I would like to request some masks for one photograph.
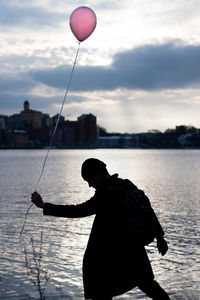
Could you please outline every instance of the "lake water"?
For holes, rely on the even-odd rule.
[[[38,189],[45,201],[60,204],[77,204],[89,199],[94,193],[82,179],[80,175],[81,164],[86,158],[93,157],[99,158],[105,161],[111,174],[117,173],[123,178],[129,178],[148,195],[166,233],[166,237],[169,244],[169,250],[166,256],[162,257],[158,254],[155,243],[148,245],[147,249],[157,281],[171,294],[173,299],[199,299],[200,291],[200,236],[199,232],[200,224],[200,150],[131,150],[107,149],[105,150],[51,150],[44,173]],[[43,232],[43,249],[42,268],[49,271],[50,277],[45,293],[47,299],[83,299],[82,276],[81,272],[82,258],[94,216],[78,219],[67,219],[44,216],[41,210],[33,206],[29,212],[21,243],[18,237],[23,224],[26,211],[30,204],[30,196],[37,182],[45,155],[47,150],[0,150],[0,156],[0,299],[28,299],[28,295],[34,299],[38,299],[35,288],[29,280],[26,272],[24,254],[24,245],[28,252],[28,259],[31,260],[31,250],[30,237],[34,239],[36,248],[38,247],[41,232]],[[145,299],[145,297],[137,288],[115,299]]]

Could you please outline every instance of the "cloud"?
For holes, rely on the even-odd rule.
[[[29,91],[30,89],[37,85],[37,83],[29,77],[27,73],[25,72],[20,72],[22,73],[12,74],[5,74],[0,75],[0,89],[1,93],[6,92],[15,93],[23,90],[23,92]]]
[[[59,1],[59,6],[55,1],[47,0],[43,2],[39,1],[30,2],[24,1],[17,1],[9,0],[5,1],[3,0],[1,4],[0,15],[0,26],[8,27],[15,26],[25,26],[25,24],[30,24],[35,27],[45,26],[49,25],[52,26],[58,23],[66,22],[69,18],[71,13],[76,7],[76,4],[74,4],[74,1],[68,1],[67,5],[65,1]],[[113,10],[114,6],[116,10],[121,5],[116,4],[114,0],[110,2],[106,1],[100,1],[95,4],[95,8],[101,11],[109,10]],[[78,2],[77,6],[79,6]]]
[[[0,93],[0,114],[10,115],[14,113],[19,113],[23,108],[23,103],[27,98],[31,105],[31,109],[42,111],[42,112],[47,113],[53,114],[57,113],[58,109],[56,108],[55,110],[56,104],[59,108],[60,106],[62,101],[61,97],[59,97],[55,96],[46,98],[42,96],[38,96],[34,95],[35,96],[30,96],[29,94],[21,93],[16,94],[8,92],[4,92]]]
[[[200,45],[185,45],[177,41],[173,41],[159,45],[146,45],[118,53],[113,58],[113,63],[109,66],[77,66],[74,75],[71,90],[76,91],[114,90],[118,88],[146,90],[155,90],[172,89],[194,87],[200,82]],[[35,80],[56,88],[64,88],[66,84],[67,76],[71,70],[71,66],[67,65],[54,68],[35,70],[30,71],[29,74]]]
[[[63,13],[56,11],[50,11],[49,12],[48,7],[36,6],[27,5],[27,3],[22,5],[19,5],[19,3],[14,3],[13,1],[7,0],[6,2],[2,1],[1,5],[0,14],[0,26],[4,26],[23,25],[27,23],[31,24],[35,26],[47,25],[51,25],[58,22],[65,20],[66,16],[66,15],[63,11]]]

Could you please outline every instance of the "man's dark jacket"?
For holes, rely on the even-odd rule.
[[[145,280],[152,280],[154,277],[152,269],[144,247],[135,239],[126,234],[124,223],[124,198],[128,190],[133,190],[138,188],[128,180],[119,178],[117,174],[114,174],[105,181],[96,191],[94,196],[89,200],[81,204],[75,205],[56,205],[45,202],[44,210],[44,214],[62,217],[73,218],[86,217],[95,214],[95,217],[88,243],[83,260],[83,278],[85,298],[90,299],[101,294],[103,299],[104,294],[114,296],[124,293],[138,285],[141,282]],[[156,217],[156,237],[163,236],[164,233]],[[151,209],[155,217],[152,207]]]

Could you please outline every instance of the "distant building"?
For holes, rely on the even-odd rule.
[[[2,115],[0,115],[0,147],[5,147],[7,144],[7,138],[8,122],[8,116]]]
[[[75,121],[64,120],[66,119],[58,114],[52,117],[47,114],[43,114],[42,112],[30,109],[30,103],[26,100],[24,103],[24,109],[20,113],[7,117],[8,124],[6,128],[7,141],[6,144],[10,147],[35,147],[40,148],[49,145],[51,140],[54,133],[55,127],[59,117],[59,122],[54,136],[52,146],[63,148],[84,147],[91,147],[96,146],[97,138],[97,125],[96,116],[89,114],[83,114]],[[2,143],[2,130],[3,122],[4,121],[0,121],[0,143]]]
[[[20,118],[23,122],[24,120],[25,128],[30,128],[35,129],[42,128],[42,113],[40,111],[32,110],[30,109],[30,105],[28,101],[26,100],[24,103],[24,109],[20,114]]]
[[[12,148],[23,148],[28,146],[29,141],[29,137],[26,131],[24,130],[10,130],[8,134],[8,146]]]
[[[42,128],[49,128],[51,125],[51,119],[49,115],[50,114],[42,114]]]
[[[76,121],[72,121],[66,120],[68,121],[64,121],[63,126],[63,146],[66,147],[74,147],[78,141],[78,131],[77,133],[78,127],[78,122]]]
[[[88,147],[95,146],[97,141],[97,130],[96,117],[91,114],[85,114],[78,117],[77,121],[74,121],[64,120],[64,117],[61,118],[55,135],[54,142],[53,144],[59,147],[64,147],[68,148],[73,147]],[[51,129],[52,133],[50,134],[52,135],[55,124],[55,117],[58,117],[54,115],[54,119],[53,123],[54,125]]]
[[[4,126],[4,119],[0,117],[0,146],[2,143],[2,135],[5,124]]]
[[[57,122],[57,121],[59,117],[59,122],[59,124],[63,123],[65,119],[64,116],[62,116],[61,114],[60,119],[59,116],[59,114],[57,114],[53,116],[52,119],[51,124],[54,128]]]
[[[14,130],[15,129],[19,129],[19,130],[24,128],[24,122],[21,118],[21,115],[19,114],[13,114],[13,115],[9,117],[9,128]]]
[[[5,125],[6,127],[5,122],[5,117],[2,115],[0,115],[0,129],[5,129]]]
[[[84,114],[79,117],[78,118],[78,134],[77,141],[80,146],[83,145],[91,145],[89,146],[95,145],[95,144],[97,140],[97,127],[96,116],[95,116],[91,114]]]
[[[14,127],[20,129],[25,129],[27,132],[29,137],[30,143],[34,146],[38,147],[42,147],[44,145],[48,145],[49,143],[49,129],[51,125],[51,119],[49,115],[50,114],[43,114],[42,112],[30,109],[30,105],[27,99],[24,103],[24,110],[20,112],[20,119],[19,124],[22,123],[22,127]],[[12,115],[16,122],[17,120],[17,116],[19,115]]]

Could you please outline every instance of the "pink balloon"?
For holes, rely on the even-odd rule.
[[[70,17],[70,26],[73,33],[77,39],[81,42],[88,38],[92,33],[94,30],[96,26],[96,16],[93,10],[88,7],[83,6],[75,9],[72,13]]]

